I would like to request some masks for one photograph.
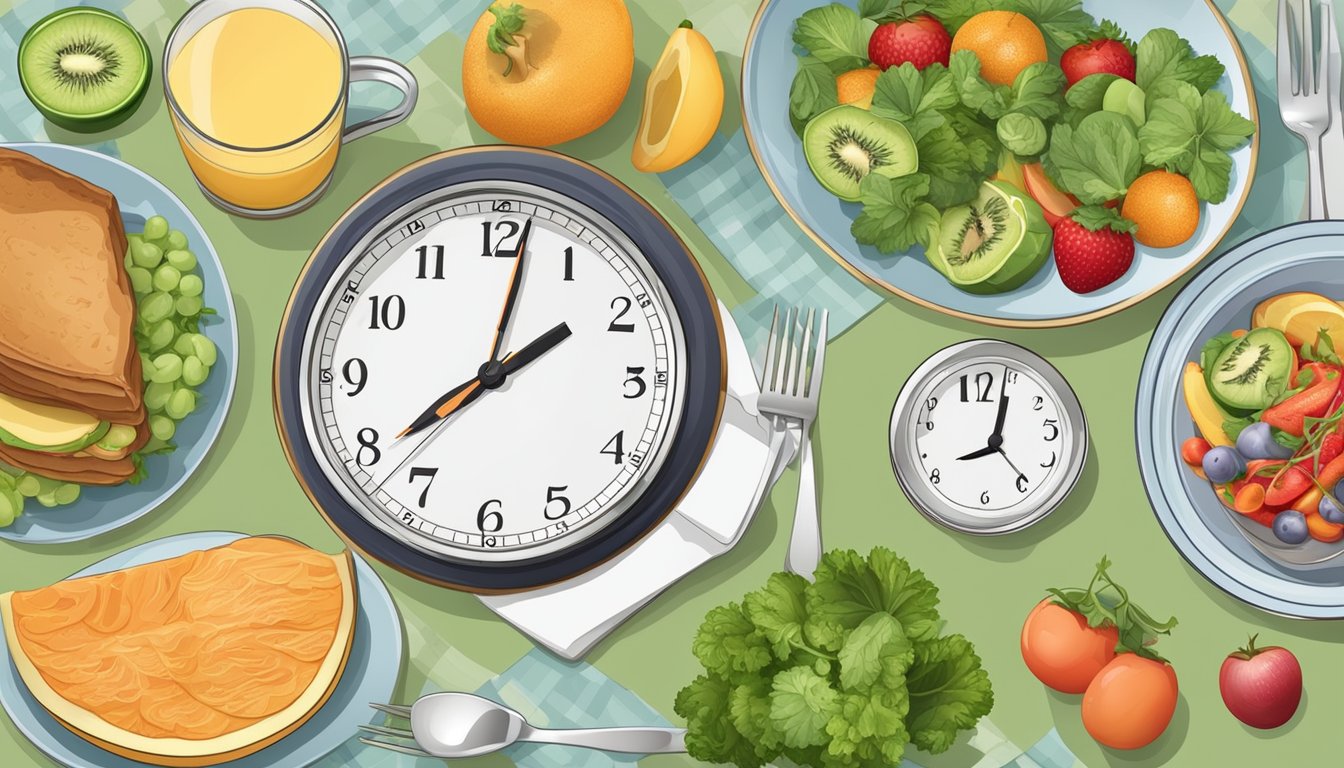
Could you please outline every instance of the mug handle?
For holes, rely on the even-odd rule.
[[[351,83],[363,81],[373,81],[396,87],[403,95],[402,101],[396,107],[382,114],[345,127],[341,143],[347,143],[400,123],[409,117],[416,105],[418,98],[418,83],[412,72],[399,62],[387,58],[374,56],[357,56],[350,59],[349,70],[349,79]]]

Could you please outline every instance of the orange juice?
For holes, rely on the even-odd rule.
[[[166,78],[178,110],[170,110],[185,157],[201,184],[221,199],[236,206],[260,211],[281,208],[301,201],[324,184],[336,162],[344,125],[346,64],[340,42],[293,15],[266,8],[240,8],[213,19],[200,28],[168,62]]]

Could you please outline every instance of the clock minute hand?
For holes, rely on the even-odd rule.
[[[527,242],[529,238],[533,221],[530,217],[525,224],[516,246],[513,251],[515,262],[510,285],[501,313],[489,357],[489,361],[500,361],[500,353],[508,324],[513,313],[522,279]]]
[[[397,435],[398,439],[414,434],[438,422],[477,399],[486,391],[478,375],[449,391],[423,412],[405,429]]]

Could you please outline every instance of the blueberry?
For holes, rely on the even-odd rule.
[[[1202,463],[1202,467],[1209,480],[1214,483],[1226,483],[1231,482],[1244,474],[1246,467],[1245,461],[1237,451],[1227,446],[1218,446],[1211,449],[1205,456]]]
[[[1328,495],[1323,497],[1320,502],[1318,507],[1318,511],[1321,517],[1328,522],[1336,524],[1344,524],[1344,511],[1337,500],[1340,489],[1336,488],[1336,496],[1332,497]]]
[[[1289,509],[1281,512],[1275,517],[1272,527],[1275,536],[1285,543],[1292,544],[1301,544],[1307,540],[1309,533],[1305,517],[1299,511]]]
[[[1274,440],[1271,426],[1264,422],[1257,422],[1241,430],[1236,441],[1236,451],[1245,457],[1252,460],[1267,459],[1286,459],[1291,457],[1295,451],[1280,444]]]

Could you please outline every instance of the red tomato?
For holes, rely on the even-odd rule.
[[[1189,466],[1196,467],[1202,466],[1202,462],[1205,455],[1211,450],[1211,446],[1207,440],[1199,437],[1193,437],[1186,440],[1182,445],[1181,450],[1182,458]]]
[[[1099,673],[1088,687],[1082,701],[1082,721],[1089,734],[1101,744],[1116,749],[1137,749],[1152,743],[1164,732],[1174,715],[1178,696],[1177,678],[1173,668],[1168,664],[1129,653],[1124,653],[1117,656]]]
[[[1115,647],[1118,641],[1118,630],[1112,626],[1097,628],[1091,627],[1082,615],[1054,603],[1048,597],[1035,607],[1025,621],[1021,635],[1021,652],[1026,665],[1039,680],[1050,688],[1066,693],[1083,693],[1098,672],[1115,657]]]

